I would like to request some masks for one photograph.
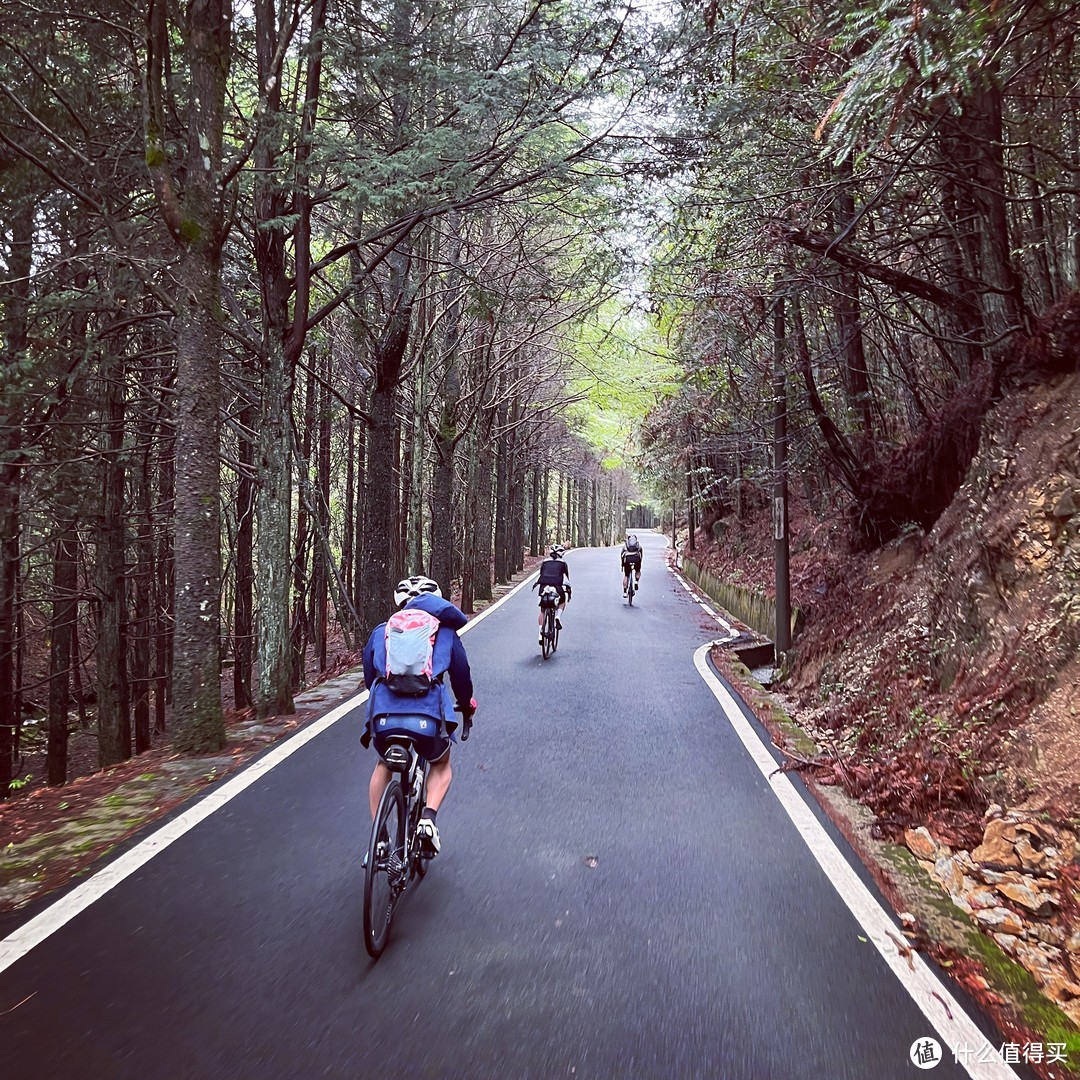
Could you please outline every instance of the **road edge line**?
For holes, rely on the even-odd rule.
[[[103,867],[82,883],[51,904],[0,941],[0,974],[13,964],[190,830],[221,808],[305,745],[364,703],[369,695],[365,690],[340,703],[324,715],[282,741],[175,817]],[[507,601],[538,575],[538,571],[527,577],[469,621],[458,633],[464,634]]]
[[[988,1040],[950,991],[914,949],[905,957],[900,956],[898,941],[903,942],[902,933],[835,844],[749,722],[735,698],[708,665],[708,655],[713,643],[704,644],[694,652],[694,664],[741,741],[826,877],[921,1012],[953,1052],[957,1061],[973,1080],[1019,1080],[1017,1073],[998,1057],[996,1061],[959,1061],[958,1049],[965,1048],[972,1054]]]
[[[687,592],[695,603],[716,620],[726,631],[727,637],[715,643],[722,644],[735,640],[741,636],[740,632],[717,612],[714,607],[695,591],[682,572],[669,562],[666,567],[668,571]]]

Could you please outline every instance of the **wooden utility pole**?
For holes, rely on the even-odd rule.
[[[778,295],[774,302],[773,385],[774,399],[774,478],[772,522],[775,545],[776,620],[775,647],[778,654],[785,652],[791,647],[791,635],[788,517],[786,393],[784,363],[785,340],[784,299]]]

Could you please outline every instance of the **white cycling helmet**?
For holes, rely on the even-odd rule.
[[[565,548],[558,544],[553,544],[550,550],[550,557],[555,558],[561,558],[565,553]]]
[[[424,593],[430,593],[440,597],[442,593],[437,583],[432,579],[422,576],[414,576],[400,581],[395,588],[394,598],[396,606],[400,608],[410,600]]]

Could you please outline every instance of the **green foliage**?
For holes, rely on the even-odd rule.
[[[932,0],[914,5],[898,3],[865,5],[838,12],[839,26],[832,47],[840,54],[854,59],[837,86],[838,91],[818,126],[819,134],[828,126],[837,163],[857,150],[861,139],[889,139],[904,120],[905,109],[958,111],[965,97],[972,93],[979,81],[991,76],[996,65],[995,31],[1009,15],[1000,5],[977,2],[960,5],[944,0]]]

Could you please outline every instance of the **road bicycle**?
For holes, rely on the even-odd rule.
[[[556,651],[558,645],[559,631],[557,612],[559,597],[559,590],[553,586],[543,586],[540,591],[539,605],[544,612],[541,628],[541,643],[542,654],[545,660]]]
[[[428,761],[418,754],[414,741],[407,733],[388,736],[388,746],[382,758],[393,774],[382,796],[372,824],[367,856],[364,861],[365,873],[363,914],[365,947],[373,960],[377,960],[386,946],[396,906],[410,886],[424,877],[431,857],[423,848],[417,834],[417,828],[427,798]],[[472,713],[457,705],[455,711],[464,715],[460,741],[467,741],[471,729]]]
[[[372,826],[365,867],[363,920],[365,946],[372,959],[378,959],[386,946],[396,906],[411,884],[423,878],[427,869],[428,856],[423,852],[417,834],[417,827],[425,802],[429,763],[418,754],[412,739],[407,734],[389,736],[389,745],[382,758],[393,774],[381,798]]]
[[[637,568],[631,563],[628,570],[627,577],[627,585],[626,594],[629,606],[633,606],[633,597],[638,588],[635,580]]]

